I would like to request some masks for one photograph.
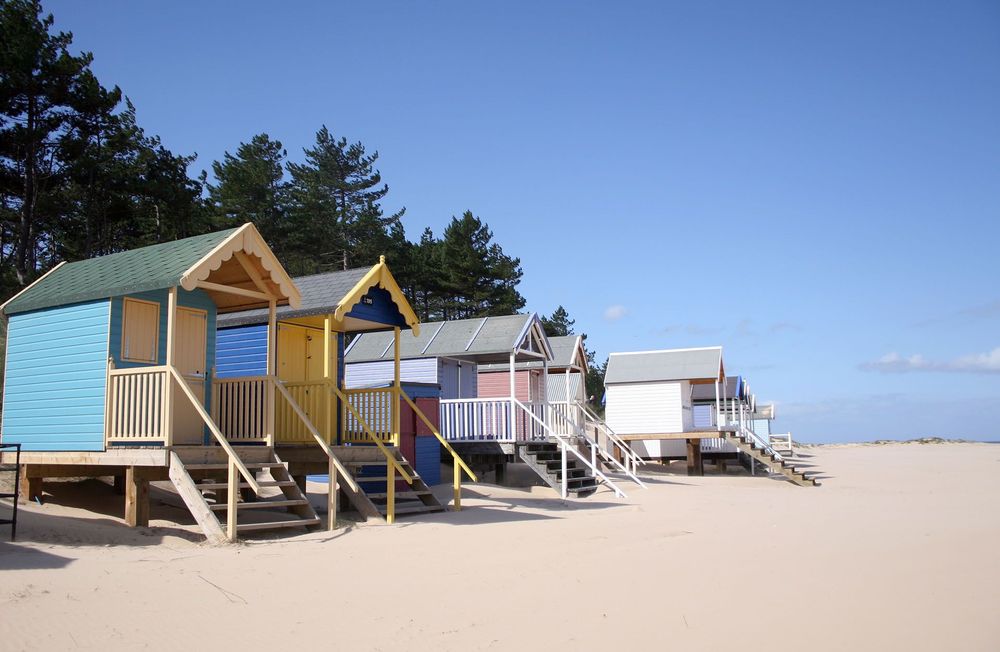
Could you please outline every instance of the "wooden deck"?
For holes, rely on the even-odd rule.
[[[625,441],[647,441],[700,439],[711,439],[719,437],[719,432],[728,432],[732,433],[736,431],[735,427],[722,427],[722,430],[716,428],[674,433],[634,434],[618,435],[619,438]]]

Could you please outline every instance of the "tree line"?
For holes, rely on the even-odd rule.
[[[136,109],[119,86],[104,87],[92,71],[93,54],[71,52],[72,33],[56,30],[53,15],[45,13],[39,0],[0,0],[0,237],[0,299],[7,299],[60,261],[79,260],[253,222],[292,276],[373,265],[383,254],[421,320],[453,319],[516,313],[526,305],[517,288],[523,273],[519,259],[506,253],[485,221],[468,211],[452,218],[439,237],[426,227],[416,242],[407,239],[404,228],[405,208],[386,209],[389,188],[377,168],[379,153],[321,127],[299,161],[290,160],[282,142],[266,133],[258,133],[223,156],[195,179],[187,173],[196,155],[173,152],[139,125]]]

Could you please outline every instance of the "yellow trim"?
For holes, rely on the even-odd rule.
[[[346,315],[353,307],[359,303],[371,287],[378,286],[387,291],[403,316],[406,323],[413,331],[414,336],[419,336],[419,320],[385,262],[384,256],[380,256],[380,262],[372,267],[341,300],[334,314],[336,322],[343,322]]]
[[[200,281],[204,281],[226,261],[232,258],[238,250],[253,255],[259,259],[263,268],[269,272],[271,279],[278,287],[282,294],[278,299],[287,299],[292,308],[298,308],[301,304],[301,295],[297,287],[252,223],[247,223],[237,230],[182,274],[180,283],[183,288],[189,291],[195,289]]]
[[[160,317],[160,309],[161,307],[159,302],[143,300],[130,297],[123,297],[122,316],[121,315],[122,325],[120,356],[121,360],[135,363],[158,364],[158,356]],[[144,304],[149,306],[153,306],[156,310],[156,314],[153,322],[153,332],[154,336],[152,350],[153,355],[152,359],[144,359],[130,356],[126,354],[127,318],[129,303]]]

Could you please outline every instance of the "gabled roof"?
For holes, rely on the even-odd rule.
[[[552,359],[548,364],[549,371],[563,371],[567,368],[582,368],[585,372],[587,368],[586,354],[583,348],[581,335],[569,335],[565,336],[552,336],[547,338],[552,352]],[[481,364],[477,367],[479,372],[503,371],[509,370],[509,362],[496,362],[498,363]],[[539,368],[544,367],[541,360],[516,363],[515,370]]]
[[[332,315],[340,322],[373,286],[387,291],[409,327],[419,332],[419,321],[388,268],[382,256],[374,267],[357,268],[298,277],[294,281],[300,290],[302,298],[301,305],[297,308],[283,307],[278,309],[277,316],[280,321],[318,315]],[[253,324],[266,323],[269,315],[266,310],[250,310],[219,316],[218,323],[219,328]]]
[[[723,389],[720,385],[719,396],[729,398],[744,398],[745,384],[741,376],[727,376],[723,395]],[[707,384],[695,385],[692,389],[692,393],[691,397],[693,401],[714,401],[716,397],[714,384]]]
[[[708,382],[723,378],[722,346],[702,348],[619,353],[610,353],[604,384],[670,381],[684,380]]]
[[[551,350],[545,337],[540,322],[535,314],[520,314],[514,315],[424,323],[419,334],[403,333],[401,337],[400,350],[402,358],[442,357],[478,360],[500,359],[518,349],[528,340],[537,341],[541,350],[534,357],[551,357]],[[358,336],[347,349],[345,359],[347,363],[364,362],[393,359],[392,333],[368,332]]]
[[[278,302],[297,305],[299,298],[298,290],[251,223],[240,227],[149,246],[81,261],[59,265],[3,305],[2,310],[8,315],[51,307],[179,286],[191,291],[212,277],[239,252],[256,268],[254,272]],[[209,291],[220,308],[255,306],[263,303],[258,299]],[[235,280],[242,286],[253,285],[238,261],[232,261],[221,273]]]

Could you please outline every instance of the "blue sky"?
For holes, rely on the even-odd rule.
[[[746,374],[761,399],[778,403],[778,427],[807,442],[939,436],[1000,440],[1000,255],[1000,5],[994,2],[695,3],[625,2],[135,3],[48,1],[59,28],[74,32],[76,47],[95,53],[94,69],[105,85],[119,84],[136,105],[141,125],[177,153],[198,153],[192,175],[263,130],[283,142],[295,160],[321,125],[380,152],[380,169],[390,188],[385,208],[406,207],[407,234],[415,240],[425,225],[439,233],[450,217],[469,209],[488,222],[507,252],[521,257],[528,308],[544,314],[564,304],[602,359],[608,352],[723,344],[728,371]]]

